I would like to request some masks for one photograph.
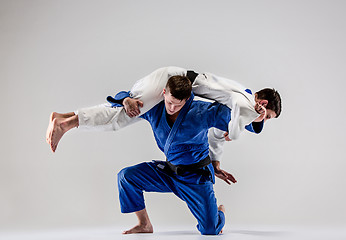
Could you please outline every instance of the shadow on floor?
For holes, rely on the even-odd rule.
[[[182,235],[186,235],[184,236],[188,235],[192,236],[192,235],[196,236],[200,235],[200,233],[196,231],[157,231],[156,230],[155,235],[173,235],[177,236]]]
[[[252,230],[229,230],[228,233],[237,234],[251,235],[260,236],[281,236],[289,234],[288,232],[282,231],[270,231]]]

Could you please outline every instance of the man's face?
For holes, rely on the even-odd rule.
[[[262,114],[254,121],[260,121],[264,120],[265,123],[268,120],[276,117],[276,113],[272,110],[270,109],[266,109],[266,108],[268,104],[268,100],[259,99],[258,100],[257,95],[255,95],[255,99],[256,103],[255,108],[256,112]],[[264,115],[265,113],[265,117]]]
[[[163,91],[165,104],[166,110],[169,115],[173,115],[179,112],[182,108],[186,102],[186,99],[182,100],[177,99],[171,95],[171,94],[168,89],[164,89]]]

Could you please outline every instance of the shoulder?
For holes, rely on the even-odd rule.
[[[163,110],[164,106],[164,101],[162,101],[160,102],[151,109],[148,111],[148,113],[153,114],[155,113],[156,114],[161,111]]]
[[[208,107],[210,107],[212,104],[212,102],[210,102],[199,100],[193,100],[191,104],[191,109],[206,109],[207,111]]]
[[[158,115],[162,113],[164,106],[164,101],[162,101],[156,105],[148,111],[142,115],[140,117],[149,121],[151,119],[154,117],[157,118]]]
[[[199,100],[195,100],[192,102],[192,106],[198,108],[205,108],[207,110],[213,108],[222,109],[226,111],[231,111],[231,109],[227,106],[218,102],[214,102]]]
[[[191,108],[190,106],[191,111],[195,112],[195,113],[208,115],[213,114],[211,115],[217,114],[221,114],[230,115],[231,113],[231,109],[225,105],[222,104],[217,102],[212,102],[206,101],[196,100],[191,103]]]

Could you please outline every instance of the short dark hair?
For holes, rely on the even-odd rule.
[[[166,85],[166,89],[169,90],[169,91],[173,97],[179,100],[182,100],[187,99],[191,96],[192,86],[191,81],[185,76],[176,75],[169,78],[167,83]]]
[[[267,100],[268,102],[266,109],[269,109],[275,112],[276,114],[276,118],[279,117],[279,116],[281,112],[281,99],[280,94],[274,89],[266,88],[256,92],[257,96],[257,99]]]

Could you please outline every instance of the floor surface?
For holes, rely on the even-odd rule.
[[[269,226],[261,227],[239,226],[228,229],[221,235],[217,236],[203,236],[195,229],[190,229],[176,226],[178,227],[156,227],[154,234],[143,234],[121,235],[123,228],[105,228],[89,229],[67,230],[42,231],[38,232],[33,231],[21,232],[14,232],[0,233],[0,239],[3,240],[116,240],[120,239],[133,240],[141,239],[148,240],[154,239],[165,240],[189,240],[212,239],[218,239],[223,240],[227,239],[238,240],[258,240],[262,239],[273,240],[279,239],[284,240],[346,240],[346,229],[338,228],[315,228],[311,227],[307,228],[279,227],[278,226],[272,227]]]

